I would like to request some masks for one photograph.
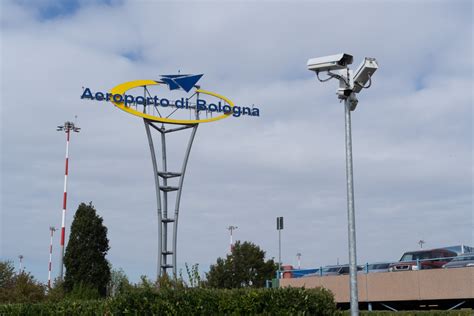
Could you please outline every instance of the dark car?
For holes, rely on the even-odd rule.
[[[322,268],[322,271],[321,269],[317,269],[314,273],[306,274],[305,277],[320,276],[341,275],[349,274],[349,265],[335,265],[333,266],[327,266]],[[363,270],[362,266],[357,266],[357,271],[359,271]]]
[[[324,267],[322,271],[322,274],[325,275],[342,275],[349,274],[349,265],[340,265],[338,266],[332,266]],[[357,271],[361,271],[363,269],[361,266],[357,266]]]
[[[376,263],[368,264],[366,268],[367,268],[368,272],[369,273],[388,272],[391,263],[383,262],[379,263]]]
[[[433,249],[429,250],[412,251],[404,253],[399,262],[390,264],[389,271],[403,271],[423,269],[431,269],[440,268],[444,265],[451,261],[453,258],[457,256],[457,253],[449,250],[443,249]]]
[[[455,258],[451,261],[443,266],[443,268],[451,268],[470,267],[474,267],[474,253],[467,253],[469,254],[464,254],[459,256]]]

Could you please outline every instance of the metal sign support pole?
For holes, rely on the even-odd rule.
[[[158,278],[167,273],[167,269],[172,269],[173,277],[177,278],[177,226],[182,189],[184,181],[184,177],[191,149],[195,136],[197,130],[198,124],[189,125],[185,125],[175,128],[166,129],[164,124],[160,127],[156,126],[154,122],[144,118],[144,123],[150,149],[155,183],[155,189],[157,206],[158,228],[158,251],[157,274]],[[192,128],[190,136],[180,172],[170,172],[167,168],[166,134],[183,130]],[[156,154],[150,127],[157,131],[161,134],[161,146],[162,166],[160,171],[156,158]],[[175,211],[173,218],[168,217],[168,193],[176,191]],[[168,235],[171,231],[167,229],[169,223],[173,223],[172,230],[172,247],[168,250]],[[169,178],[179,178],[178,186],[170,186],[168,182]],[[172,255],[170,264],[167,257]]]
[[[187,165],[191,149],[195,136],[198,126],[198,124],[192,126],[192,131],[188,143],[181,170],[181,175],[179,181],[179,186],[176,197],[175,208],[175,214],[174,212],[175,219],[173,225],[173,254],[172,258],[173,270],[173,274],[176,279],[177,275],[177,231],[180,202],[182,191],[182,187],[184,182],[184,178]]]

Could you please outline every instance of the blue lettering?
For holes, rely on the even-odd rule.
[[[260,111],[258,107],[250,107],[232,106],[221,99],[216,103],[207,103],[207,101],[203,99],[196,99],[196,103],[194,106],[194,101],[191,101],[187,98],[183,97],[178,99],[174,99],[174,103],[170,99],[164,98],[142,96],[136,96],[124,94],[118,94],[98,92],[93,93],[90,88],[83,88],[83,92],[80,99],[87,99],[101,101],[111,101],[115,103],[120,103],[126,106],[135,106],[142,105],[146,106],[150,105],[166,107],[170,106],[174,106],[178,109],[191,109],[195,108],[197,111],[222,112],[227,115],[231,114],[235,117],[239,117],[245,115],[260,117]],[[146,113],[144,108],[143,111]]]
[[[128,104],[133,104],[134,102],[134,97],[130,95],[125,95],[125,106],[130,105]]]
[[[228,105],[224,105],[223,108],[223,112],[226,113],[230,113],[232,110],[230,106]]]
[[[164,107],[165,107],[169,106],[169,102],[170,103],[168,99],[164,98],[163,97],[160,101],[160,105]]]
[[[236,117],[240,117],[241,115],[241,108],[238,106],[234,106],[233,109],[233,116]]]
[[[184,98],[180,98],[182,99],[179,99],[175,101],[175,105],[176,107],[181,109],[185,107],[184,100]]]
[[[216,104],[211,103],[208,107],[209,111],[214,112],[218,110],[216,109],[218,109]]]
[[[104,100],[104,94],[101,92],[97,92],[95,95],[95,99],[98,101],[100,101]]]
[[[83,93],[81,97],[81,99],[89,99],[93,100],[94,99],[91,92],[89,88],[86,88]]]
[[[199,111],[205,111],[206,109],[206,101],[201,99],[197,99],[197,104],[196,104],[198,112]]]
[[[113,97],[113,101],[118,103],[122,103],[123,101],[123,96],[120,94],[114,94]]]
[[[135,98],[135,100],[136,104],[143,105],[145,105],[145,98],[141,96],[139,96]]]

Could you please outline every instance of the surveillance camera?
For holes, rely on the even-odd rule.
[[[353,91],[358,94],[370,79],[374,72],[378,69],[378,65],[376,59],[374,58],[370,58],[366,57],[365,59],[358,68],[355,72],[355,74],[353,78],[354,86]]]
[[[335,70],[342,69],[346,68],[347,65],[351,64],[353,60],[353,56],[345,53],[341,53],[341,54],[309,59],[307,65],[309,70],[317,72]]]

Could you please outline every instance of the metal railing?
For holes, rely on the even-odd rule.
[[[386,262],[376,262],[372,263],[366,262],[365,264],[357,266],[361,269],[357,272],[362,272],[367,274],[373,271],[386,272],[390,272],[389,267],[390,265],[399,264],[404,264],[412,266],[412,268],[406,270],[419,270],[436,268],[431,266],[423,267],[423,262],[427,262],[442,261],[447,263],[455,258],[459,258],[461,255],[459,256],[447,257],[443,257],[423,259],[416,259],[404,261]],[[340,273],[337,271],[328,271],[329,269],[336,268],[341,268],[348,267],[348,265],[333,265],[329,266],[321,266],[317,268],[293,269],[283,269],[277,272],[277,279],[285,278],[286,275],[290,275],[290,278],[297,278],[309,276],[341,275],[346,275],[349,273]],[[386,268],[376,269],[371,269],[370,266],[377,265],[381,265],[383,264],[387,264],[386,271],[382,271]],[[402,271],[400,270],[395,270],[392,272],[398,271]],[[442,269],[442,266],[438,267]]]

